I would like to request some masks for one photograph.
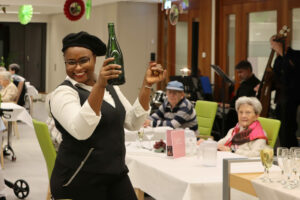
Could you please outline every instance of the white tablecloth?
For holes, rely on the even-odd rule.
[[[138,188],[154,197],[156,200],[222,200],[222,163],[223,158],[237,158],[241,156],[227,152],[218,152],[218,159],[216,167],[205,167],[197,160],[196,156],[179,158],[175,159],[167,157],[165,153],[156,153],[143,149],[137,149],[135,145],[127,143],[127,149],[126,162],[129,169],[129,175],[134,187]],[[242,168],[233,163],[232,170],[236,173],[240,172],[253,171],[254,168],[258,171],[264,171],[260,163],[251,163]]]
[[[1,108],[6,109],[11,109],[14,111],[4,111],[5,115],[10,115],[10,118],[4,118],[8,121],[15,121],[19,120],[22,121],[33,128],[32,118],[31,117],[24,107],[18,105],[14,103],[6,103],[2,102],[1,104]]]
[[[300,189],[299,185],[294,189],[289,189],[283,188],[283,185],[282,185],[276,181],[272,183],[264,183],[258,178],[251,181],[254,188],[259,199],[266,200],[299,200],[300,198]],[[276,178],[280,177],[280,172],[271,172],[270,175],[271,178]]]
[[[166,139],[166,131],[173,129],[170,127],[157,127],[151,128],[153,127],[148,127],[140,130],[145,132],[146,135],[149,132],[153,132],[154,134],[153,138],[151,139],[156,141],[161,139],[164,140]],[[137,132],[139,131],[130,131],[126,129],[125,130],[125,141],[135,141],[137,138]],[[147,140],[146,136],[145,138],[144,136],[144,140]]]

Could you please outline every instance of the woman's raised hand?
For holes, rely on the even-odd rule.
[[[150,63],[146,72],[145,77],[144,79],[147,85],[151,85],[155,83],[157,83],[165,79],[166,77],[166,70],[162,68],[160,64],[154,63]]]
[[[119,74],[123,73],[120,71],[122,70],[117,70],[121,68],[121,66],[117,64],[109,64],[110,62],[114,60],[114,58],[112,57],[110,58],[105,59],[99,73],[97,82],[101,87],[105,88],[107,84],[107,81],[111,79],[118,78]]]

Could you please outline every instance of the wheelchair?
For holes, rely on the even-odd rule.
[[[15,194],[17,198],[21,199],[25,199],[29,194],[30,189],[29,186],[29,185],[25,180],[21,179],[18,180],[13,183],[5,179],[4,180],[5,185],[12,189],[13,189],[14,193]],[[9,118],[10,118],[10,115],[3,112],[12,112],[12,109],[4,109],[0,108],[0,117]],[[8,149],[7,150],[11,151],[13,156],[15,157],[15,155],[13,150],[9,144],[4,147]],[[14,158],[13,161],[15,160]]]

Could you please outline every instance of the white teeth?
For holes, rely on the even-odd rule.
[[[83,72],[81,73],[75,73],[76,76],[80,76],[86,74]]]

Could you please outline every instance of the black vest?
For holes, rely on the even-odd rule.
[[[85,161],[80,170],[94,173],[109,174],[116,174],[127,173],[128,170],[125,164],[125,153],[126,151],[124,141],[124,121],[126,112],[116,93],[116,92],[112,86],[108,85],[106,88],[112,97],[115,103],[115,108],[105,101],[103,101],[101,108],[101,119],[95,130],[89,138],[85,140],[78,140],[68,133],[58,121],[54,118],[56,127],[62,134],[63,140],[58,150],[57,161],[71,168],[78,169],[82,161]],[[66,85],[71,87],[79,93],[81,106],[86,101],[90,93],[90,92],[82,88],[74,86],[70,81],[66,80],[60,85]]]

